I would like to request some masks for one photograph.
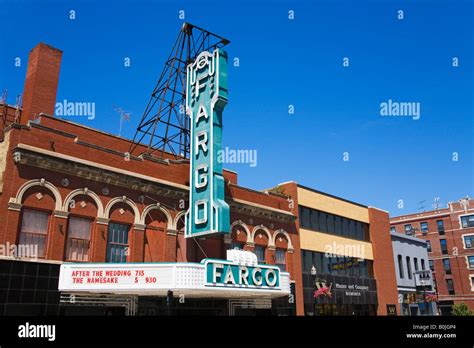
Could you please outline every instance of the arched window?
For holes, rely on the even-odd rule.
[[[399,272],[399,276],[402,280],[404,277],[403,267],[403,263],[402,256],[400,255],[398,255],[398,264]]]
[[[44,258],[46,253],[46,245],[49,217],[49,213],[37,210],[29,209],[24,209],[22,213],[22,221],[19,241],[18,256],[22,257],[33,258],[37,257],[40,258]]]
[[[412,271],[411,267],[410,258],[408,255],[406,258],[407,268],[408,278],[411,279],[412,279]]]

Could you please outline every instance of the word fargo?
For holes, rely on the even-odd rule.
[[[186,101],[186,110],[191,123],[190,160],[190,205],[185,217],[186,233],[186,238],[220,233],[230,233],[230,209],[224,198],[224,180],[222,174],[222,162],[218,160],[217,154],[222,148],[222,116],[223,110],[227,103],[227,53],[216,48],[213,53],[203,52],[187,68]]]

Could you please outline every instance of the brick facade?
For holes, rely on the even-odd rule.
[[[391,225],[398,233],[405,233],[405,225],[412,225],[414,236],[428,241],[431,245],[431,252],[428,252],[428,258],[433,264],[433,273],[440,306],[448,301],[455,303],[464,302],[474,311],[474,286],[473,282],[474,274],[474,269],[469,267],[467,256],[474,256],[474,248],[467,248],[463,240],[463,236],[473,234],[474,236],[474,227],[463,227],[461,224],[461,216],[474,215],[474,201],[471,199],[465,199],[463,205],[459,202],[452,202],[448,204],[448,208],[424,212],[417,214],[410,214],[390,218]],[[449,294],[446,279],[451,279],[454,287],[454,294]],[[449,264],[451,272],[445,270],[443,260],[449,260]],[[426,222],[428,227],[427,232],[421,230],[421,222]],[[444,232],[438,230],[438,221],[443,221]],[[441,239],[446,241],[446,250],[444,253],[441,248]]]

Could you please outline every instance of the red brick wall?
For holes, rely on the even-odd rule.
[[[390,226],[388,213],[369,206],[369,229],[370,239],[372,244],[374,261],[373,265],[377,286],[378,308],[377,315],[387,315],[387,304],[398,304],[398,294],[392,244],[389,228]]]
[[[63,52],[44,43],[40,43],[30,51],[24,88],[23,105],[23,111],[20,123],[25,124],[30,120],[34,119],[35,115],[38,115],[43,112],[48,114],[53,115],[56,101],[56,96],[59,77],[60,66]]]

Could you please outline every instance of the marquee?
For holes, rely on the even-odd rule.
[[[121,264],[113,263],[65,263],[60,266],[59,291],[75,293],[96,293],[131,294],[146,296],[166,296],[167,291],[171,290],[177,295],[194,297],[231,298],[247,297],[251,298],[260,297],[273,298],[290,295],[290,278],[289,273],[280,271],[278,267],[270,265],[258,264],[254,254],[246,251],[234,250],[228,250],[226,260],[216,259],[205,259],[198,263],[125,263]]]

